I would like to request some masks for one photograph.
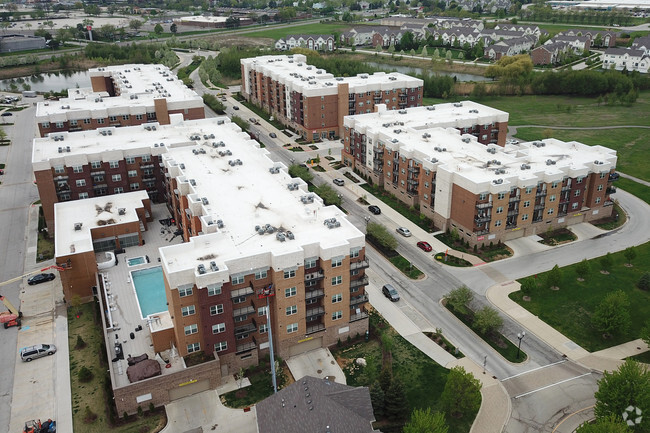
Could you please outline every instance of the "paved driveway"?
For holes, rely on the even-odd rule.
[[[321,348],[314,350],[289,358],[286,362],[295,380],[297,381],[307,375],[319,378],[323,378],[326,376],[333,377],[336,383],[346,384],[346,380],[345,375],[333,356],[329,350]]]

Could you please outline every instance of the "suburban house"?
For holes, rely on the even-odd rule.
[[[336,48],[334,37],[333,35],[319,35],[306,34],[302,35],[289,35],[276,41],[275,48],[282,51],[286,50],[290,50],[297,47],[320,51],[332,51]]]
[[[520,38],[502,40],[495,43],[484,48],[485,57],[486,57],[492,60],[498,60],[504,56],[512,56],[524,53],[530,51],[536,42],[535,36],[528,35]]]
[[[603,64],[603,69],[609,69],[633,71],[637,71],[641,73],[648,73],[650,66],[650,55],[645,51],[641,49],[623,48],[618,48],[608,48],[601,57]]]

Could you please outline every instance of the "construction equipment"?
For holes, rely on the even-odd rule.
[[[8,311],[4,312],[0,312],[0,321],[4,326],[5,329],[15,326],[20,326],[21,324],[22,312],[15,308],[11,302],[0,294],[0,301],[7,307]],[[0,287],[20,280],[33,274],[40,273],[53,268],[62,271],[66,269],[57,265],[53,265],[42,269],[31,271],[18,277],[0,283]]]
[[[56,422],[50,419],[49,419],[43,423],[39,420],[31,420],[26,422],[24,428],[23,433],[56,433]]]

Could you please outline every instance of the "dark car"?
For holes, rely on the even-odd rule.
[[[235,105],[231,108],[233,108],[233,110],[239,110],[239,107]]]
[[[28,280],[28,285],[34,285],[53,280],[55,279],[55,275],[52,273],[43,273],[32,276]]]
[[[4,112],[0,115],[3,116],[12,116],[12,113],[10,112]]]
[[[397,291],[392,285],[388,284],[385,284],[382,289],[382,293],[389,299],[393,302],[399,301],[400,297]]]
[[[377,215],[381,214],[381,210],[378,206],[374,205],[372,205],[368,207],[368,210],[375,215]]]
[[[2,169],[0,169],[0,175],[4,175],[4,170]]]
[[[277,138],[277,135],[273,132],[272,132],[268,135],[272,138]]]
[[[426,252],[430,252],[432,251],[432,247],[431,246],[428,242],[422,241],[418,242],[417,241],[417,246],[421,249]]]

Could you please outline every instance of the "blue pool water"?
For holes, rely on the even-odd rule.
[[[146,262],[146,258],[141,256],[142,257],[138,257],[132,258],[127,259],[127,264],[129,267],[138,265],[142,264]]]
[[[162,268],[160,267],[155,267],[142,270],[131,271],[132,279],[142,316],[144,318],[151,314],[167,311],[166,298]]]

